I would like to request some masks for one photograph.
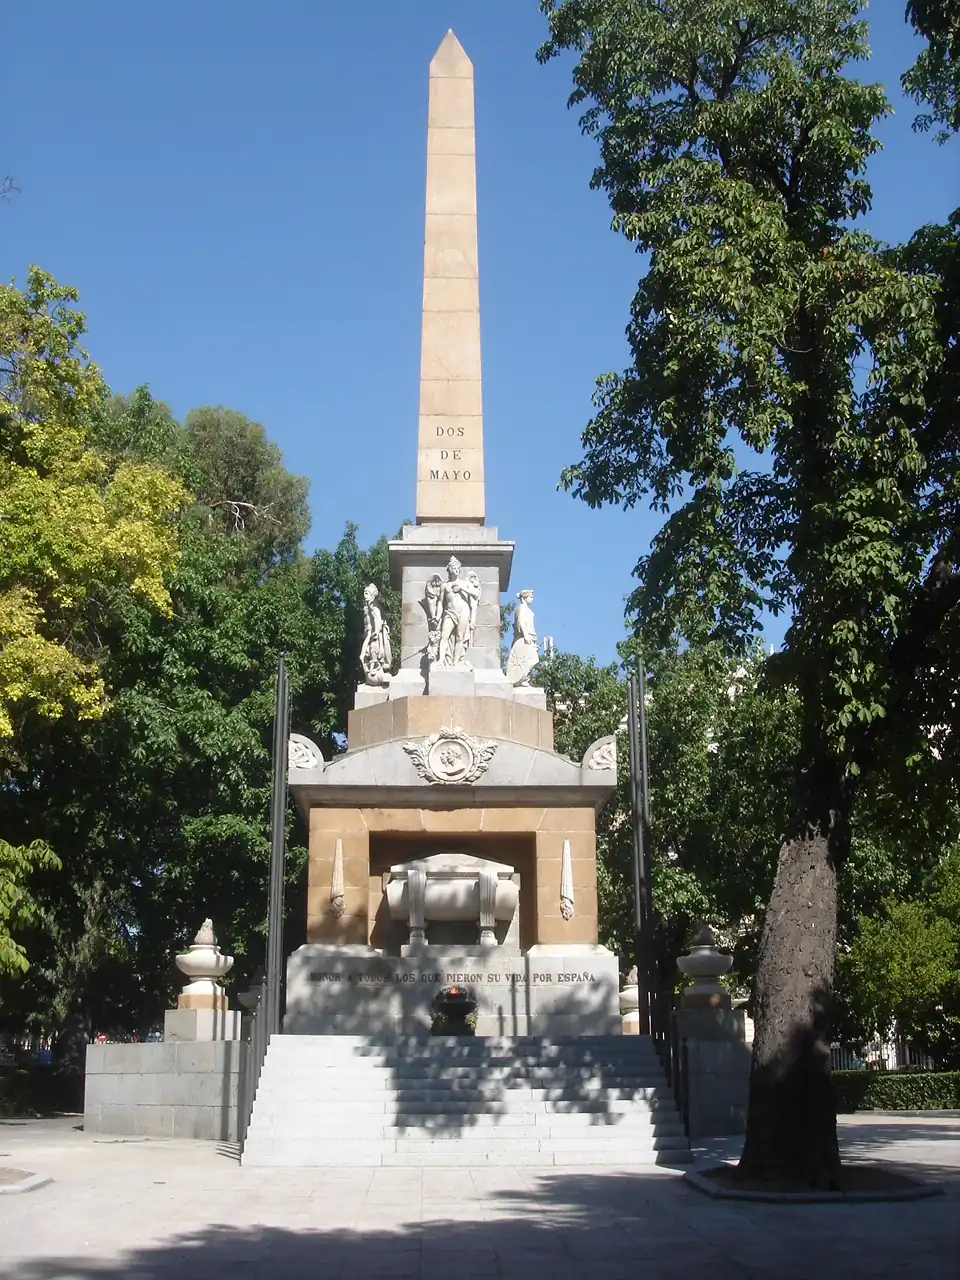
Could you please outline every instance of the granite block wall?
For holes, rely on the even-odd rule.
[[[238,1041],[88,1045],[86,1060],[84,1126],[86,1132],[160,1138],[184,1138],[229,1141],[237,1140],[237,1109],[240,1072],[246,1046]]]

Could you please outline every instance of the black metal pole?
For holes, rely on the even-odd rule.
[[[642,847],[643,864],[641,881],[645,895],[645,903],[647,979],[650,997],[652,1028],[659,1037],[665,1032],[659,977],[655,970],[652,942],[653,911],[652,902],[651,831],[649,792],[649,768],[646,713],[646,683],[645,666],[642,653],[637,655],[637,712],[640,760],[641,824],[643,834]]]
[[[271,843],[268,906],[264,1015],[264,1033],[267,1038],[280,1031],[280,996],[283,960],[283,924],[287,774],[287,761],[289,730],[289,686],[283,656],[278,661],[273,743],[273,784],[270,819]]]
[[[651,1030],[649,935],[647,868],[644,813],[643,757],[640,713],[639,679],[635,673],[630,673],[628,680],[628,732],[631,812],[633,836],[633,880],[635,919],[635,955],[637,971],[639,1007],[642,1028],[649,1034]]]

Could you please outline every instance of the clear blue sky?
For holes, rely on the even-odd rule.
[[[605,198],[587,187],[596,152],[565,108],[570,65],[539,66],[533,57],[546,29],[535,0],[376,0],[334,5],[311,0],[153,0],[33,0],[4,15],[4,96],[7,119],[0,172],[15,174],[23,193],[0,211],[0,277],[21,281],[31,261],[79,288],[89,324],[88,346],[115,391],[128,392],[143,381],[179,415],[203,404],[228,404],[263,422],[293,471],[310,477],[313,520],[309,546],[332,545],[350,519],[368,542],[414,513],[427,76],[429,60],[448,27],[453,27],[475,65],[488,520],[518,543],[512,589],[534,587],[538,630],[566,649],[613,659],[634,564],[656,525],[648,512],[591,511],[555,488],[561,467],[576,459],[596,374],[623,365],[624,330],[639,264],[629,246],[611,233]],[[898,78],[917,48],[902,18],[903,0],[878,0],[870,11],[874,57],[863,73],[885,82],[897,113],[881,127],[885,149],[871,168],[876,207],[868,225],[880,237],[896,241],[957,204],[956,152],[911,133],[912,107],[899,95]]]

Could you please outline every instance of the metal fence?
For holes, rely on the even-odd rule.
[[[876,1071],[899,1070],[909,1068],[921,1071],[936,1070],[936,1064],[933,1059],[909,1043],[905,1037],[895,1036],[885,1040],[876,1039],[866,1044],[835,1044],[831,1046],[831,1069],[836,1070],[848,1070],[867,1069]]]
[[[250,1008],[250,1014],[243,1019],[244,1037],[241,1046],[241,1065],[238,1102],[238,1139],[242,1153],[249,1126],[261,1073],[270,1037],[270,1032],[266,1015],[267,986],[265,979],[256,990],[256,997]]]

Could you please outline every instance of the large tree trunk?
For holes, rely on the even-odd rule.
[[[762,935],[756,985],[757,1012],[746,1138],[739,1169],[746,1176],[819,1188],[839,1187],[840,1163],[830,1071],[829,1039],[837,926],[837,874],[848,844],[847,797],[837,761],[820,752],[801,773],[796,833],[783,844]]]

